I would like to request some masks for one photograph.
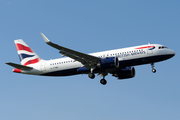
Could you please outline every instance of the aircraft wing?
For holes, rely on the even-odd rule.
[[[51,42],[42,32],[41,34],[45,42],[49,45],[61,51],[58,53],[60,53],[73,59],[82,63],[85,67],[89,69],[93,66],[99,61],[100,61],[100,58],[90,55],[79,52],[71,49],[67,48],[64,47]]]
[[[13,63],[9,62],[10,63],[5,63],[13,67],[24,70],[30,70],[34,68],[26,66],[25,66]]]

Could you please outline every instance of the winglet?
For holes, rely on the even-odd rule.
[[[41,34],[43,38],[46,43],[50,43],[51,42],[42,32]]]

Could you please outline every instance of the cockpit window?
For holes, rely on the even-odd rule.
[[[166,46],[162,46],[162,48],[168,48]]]
[[[166,46],[159,46],[159,50],[160,49],[168,48]]]

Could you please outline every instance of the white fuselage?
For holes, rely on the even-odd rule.
[[[119,66],[122,67],[132,66],[151,63],[162,61],[167,59],[170,58],[175,55],[175,52],[172,50],[167,48],[162,45],[158,44],[150,44],[148,45],[144,45],[119,49],[112,50],[94,53],[93,53],[89,55],[95,56],[100,58],[113,57],[118,57],[119,62]],[[27,65],[34,68],[30,71],[22,70],[21,73],[28,74],[40,75],[57,76],[63,76],[79,74],[83,74],[84,73],[77,72],[77,69],[84,66],[83,64],[68,57],[64,57],[66,58],[62,58],[50,60],[41,60],[40,62],[33,64]]]

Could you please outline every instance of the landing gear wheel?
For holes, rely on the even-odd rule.
[[[152,69],[152,72],[155,73],[156,73],[156,69]]]
[[[88,76],[89,78],[94,79],[95,77],[94,73],[89,73]]]
[[[154,73],[156,73],[156,69],[154,69],[154,63],[151,63],[152,71]]]
[[[106,85],[107,83],[108,82],[104,79],[101,79],[100,82],[102,85]]]

